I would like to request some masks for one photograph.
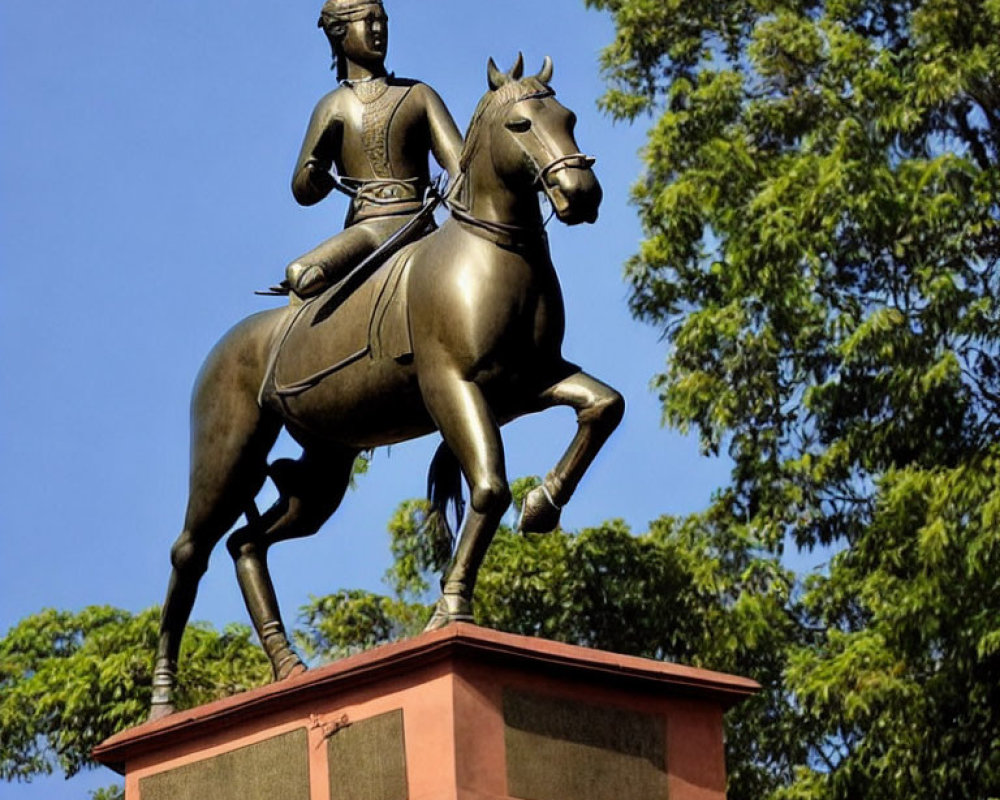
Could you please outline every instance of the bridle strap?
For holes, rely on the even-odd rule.
[[[553,173],[565,169],[590,169],[596,162],[596,158],[580,152],[575,152],[552,157],[546,164],[540,167],[527,149],[521,144],[522,149],[535,168],[536,172],[535,185],[539,185],[544,189],[548,184],[548,177]],[[551,151],[533,128],[529,132],[541,151],[546,155],[551,155]]]
[[[579,152],[569,154],[557,157],[540,169],[535,183],[541,182],[544,185],[551,173],[564,169],[570,168],[581,169],[590,169],[596,162],[596,158]]]

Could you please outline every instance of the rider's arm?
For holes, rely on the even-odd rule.
[[[292,193],[299,204],[307,206],[317,203],[328,195],[336,183],[330,173],[334,161],[336,142],[342,125],[334,114],[331,96],[327,95],[317,104],[309,124],[292,178]]]
[[[433,89],[425,84],[418,84],[414,88],[419,94],[424,106],[429,129],[431,150],[436,160],[449,174],[452,181],[457,177],[463,144],[463,138],[449,111],[440,97]]]

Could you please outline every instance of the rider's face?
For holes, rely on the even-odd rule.
[[[383,9],[377,7],[372,9],[365,18],[348,23],[346,34],[342,46],[348,60],[365,65],[381,64],[386,57],[388,42],[388,18]]]

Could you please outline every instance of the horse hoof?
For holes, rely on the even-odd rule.
[[[286,670],[281,671],[284,673],[279,677],[279,680],[283,680],[295,677],[305,673],[309,670],[306,665],[300,661],[298,661]]]
[[[284,658],[275,672],[275,681],[282,681],[302,674],[306,672],[308,668],[295,653],[289,651],[289,655]]]
[[[522,533],[549,533],[555,530],[559,525],[562,510],[552,502],[543,487],[540,485],[531,490],[525,497],[517,530]]]
[[[167,717],[175,713],[175,709],[173,705],[168,703],[152,704],[147,722],[154,722]]]
[[[457,595],[442,595],[437,602],[431,618],[423,630],[427,632],[440,629],[454,622],[464,622],[473,623],[474,619],[471,610],[471,605],[467,599]]]

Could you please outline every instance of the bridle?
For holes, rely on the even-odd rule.
[[[596,162],[596,158],[580,152],[556,155],[532,127],[528,133],[548,160],[542,165],[523,144],[518,144],[535,172],[532,187],[543,192],[552,206],[554,214],[559,205],[559,200],[553,194],[559,191],[557,186],[549,180],[552,175],[565,169],[590,169]],[[545,236],[545,228],[552,215],[541,225],[520,225],[487,220],[474,216],[469,208],[455,200],[453,191],[449,197],[442,199],[457,220],[472,227],[475,231],[486,232],[493,241],[513,246]],[[556,96],[550,87],[517,98],[515,102]],[[459,180],[464,181],[464,171]]]
[[[590,169],[596,162],[596,158],[580,152],[557,155],[553,154],[552,149],[541,139],[533,125],[526,133],[535,143],[540,151],[548,160],[541,166],[528,148],[519,141],[518,145],[532,165],[535,172],[535,178],[532,184],[535,188],[542,189],[555,208],[556,200],[552,196],[551,191],[554,187],[549,179],[551,175],[565,169]],[[517,102],[533,99],[543,99],[555,96],[555,91],[547,87],[544,90],[532,93],[520,98]]]
[[[548,183],[548,176],[552,173],[564,169],[591,169],[596,162],[596,157],[591,156],[580,152],[577,152],[556,157],[539,170],[536,182],[543,186]]]
[[[561,190],[555,182],[550,182],[549,178],[552,174],[565,169],[590,169],[596,162],[596,158],[579,152],[576,152],[555,157],[539,169],[535,166],[537,174],[532,186],[542,191],[545,195],[552,207],[552,211],[545,223],[545,226],[559,208],[559,200],[555,195],[559,196],[565,202]],[[547,149],[542,141],[532,130],[531,132],[538,143],[543,149]],[[525,149],[525,155],[535,164],[530,154]]]

